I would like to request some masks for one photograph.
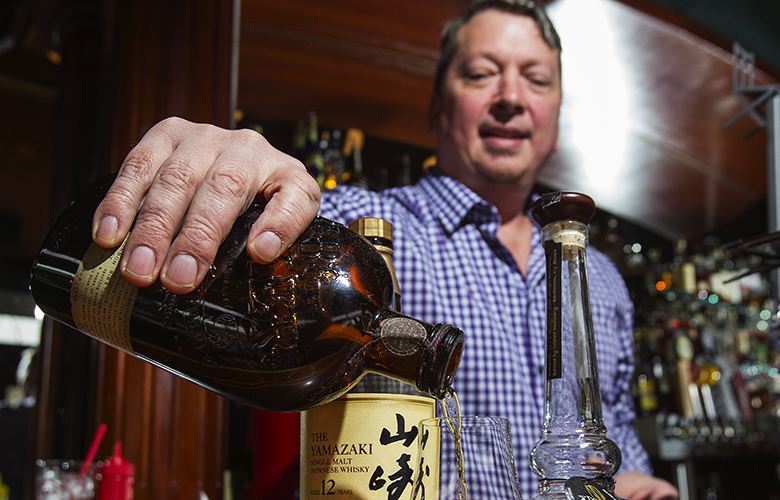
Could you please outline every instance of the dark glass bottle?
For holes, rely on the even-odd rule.
[[[121,251],[100,249],[91,239],[91,217],[114,178],[107,177],[92,186],[63,213],[46,239],[32,267],[30,289],[37,304],[46,314],[95,338],[239,402],[272,411],[300,411],[329,401],[349,390],[365,371],[398,378],[437,398],[443,398],[454,377],[462,352],[463,332],[449,325],[430,325],[393,311],[393,282],[384,260],[365,239],[336,222],[318,217],[281,257],[267,265],[252,262],[245,250],[247,233],[265,204],[258,200],[237,220],[218,253],[204,282],[194,292],[176,296],[158,282],[141,290],[126,283],[116,268]]]

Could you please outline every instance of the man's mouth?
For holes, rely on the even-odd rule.
[[[484,127],[479,130],[480,137],[487,139],[491,138],[508,139],[527,139],[531,136],[530,132],[524,131],[519,129],[498,127]]]

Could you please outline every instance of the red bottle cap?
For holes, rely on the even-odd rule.
[[[111,475],[134,476],[135,470],[135,465],[129,462],[121,455],[122,451],[122,445],[121,441],[116,441],[115,446],[114,455],[108,459],[104,461],[100,471],[103,476]]]
[[[116,441],[114,455],[103,462],[100,468],[100,472],[101,478],[98,484],[98,500],[133,500],[133,487],[134,481],[135,465],[123,458],[121,454],[122,446],[120,441]]]

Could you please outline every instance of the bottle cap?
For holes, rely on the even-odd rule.
[[[349,223],[348,228],[368,238],[375,237],[380,238],[384,238],[392,242],[393,240],[393,224],[386,220],[379,218],[367,217],[363,218],[357,219]]]
[[[546,194],[536,200],[532,205],[531,210],[531,214],[535,221],[542,227],[554,222],[565,220],[572,220],[587,224],[595,213],[595,202],[588,196],[582,193],[572,192],[560,191]]]
[[[104,461],[100,469],[101,474],[105,476],[110,475],[134,476],[135,470],[135,465],[127,461],[122,455],[122,444],[120,440],[115,443],[114,455]]]

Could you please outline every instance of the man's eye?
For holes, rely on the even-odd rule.
[[[528,79],[533,85],[538,86],[547,87],[552,85],[552,80],[548,78],[544,77],[536,76],[529,76]]]
[[[481,71],[476,72],[470,72],[466,74],[466,79],[472,82],[477,82],[484,81],[490,78],[493,73],[489,72]]]

